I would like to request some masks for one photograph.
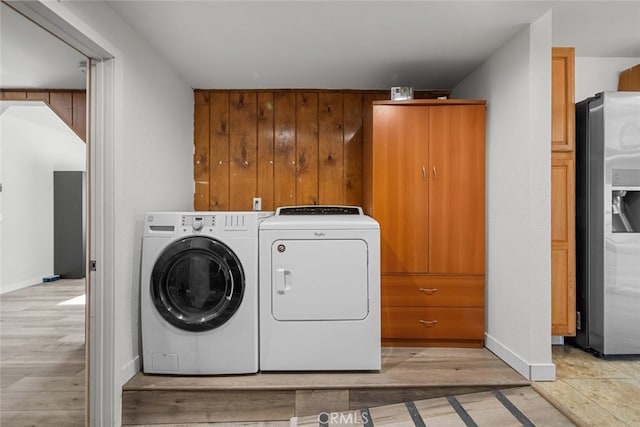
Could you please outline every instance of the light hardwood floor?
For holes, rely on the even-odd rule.
[[[84,426],[84,305],[58,305],[84,293],[84,280],[61,281],[41,284],[0,296],[0,426]],[[553,359],[556,364],[558,381],[554,382],[534,383],[533,387],[579,425],[590,426],[640,426],[640,360],[602,360],[571,346],[554,346]],[[248,426],[286,426],[288,421],[232,424]],[[142,387],[145,381],[138,378]],[[469,349],[472,353],[478,349]],[[180,424],[192,426],[197,424]]]
[[[411,401],[390,405],[340,412],[322,412],[306,417],[294,417],[287,421],[275,422],[231,423],[165,424],[164,427],[273,427],[374,426],[415,427],[425,426],[434,427],[453,427],[486,426],[491,427],[520,426],[569,427],[575,425],[529,386],[500,390],[496,390],[416,401]],[[144,424],[130,427],[158,427],[158,424]]]
[[[164,422],[285,421],[295,417],[310,416],[321,412],[353,410],[439,397],[529,385],[528,381],[485,348],[394,348],[384,347],[382,351],[382,368],[380,372],[264,372],[254,375],[198,376],[146,375],[138,372],[123,388],[123,425],[151,424]]]
[[[533,384],[534,389],[556,405],[564,413],[580,426],[625,427],[640,426],[640,357],[632,358],[605,360],[571,346],[553,346],[553,360],[556,365],[557,377],[556,382],[541,382]]]
[[[53,282],[45,283],[0,295],[0,425],[13,427],[28,426],[60,426],[71,427],[84,425],[85,385],[85,354],[84,305],[60,304],[84,294],[84,280],[60,280]]]
[[[500,390],[496,390],[396,404],[343,413],[322,413],[318,415],[290,420],[291,424],[300,427],[318,426],[320,422],[325,421],[329,424],[363,426],[367,425],[380,426],[408,427],[427,426],[433,427],[474,426],[526,426],[565,427],[574,426],[574,424],[531,388],[531,386]]]

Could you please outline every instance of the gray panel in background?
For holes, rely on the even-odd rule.
[[[86,274],[86,222],[85,199],[86,188],[85,171],[54,171],[54,274],[59,274],[63,278],[73,279],[84,278]]]

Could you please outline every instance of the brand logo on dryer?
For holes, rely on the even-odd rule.
[[[323,232],[314,232],[314,236],[320,238],[325,236],[325,233]]]

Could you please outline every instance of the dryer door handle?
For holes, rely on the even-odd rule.
[[[283,294],[287,291],[291,290],[291,286],[290,281],[291,271],[287,270],[283,268],[276,268],[276,291],[281,294]]]

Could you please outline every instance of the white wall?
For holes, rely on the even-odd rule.
[[[1,250],[0,263],[0,294],[42,282],[43,277],[53,274],[53,171],[60,170],[86,171],[86,145],[55,113],[42,103],[13,104],[7,108],[2,107],[3,112],[0,116],[0,180],[4,186],[0,196],[2,200],[0,207]]]
[[[600,92],[607,91],[616,91],[620,72],[640,63],[640,58],[594,57],[575,57],[575,101],[579,102]]]
[[[520,32],[488,58],[489,59],[453,89],[452,95],[457,98],[478,98],[487,100],[487,267],[486,346],[527,378],[534,380],[555,380],[555,367],[551,361],[550,240],[550,190],[551,76],[551,11]]]
[[[115,67],[114,107],[112,112],[115,124],[115,137],[113,151],[113,170],[105,171],[106,175],[115,175],[113,200],[105,200],[105,208],[114,214],[114,248],[105,254],[107,266],[113,264],[111,283],[101,284],[113,299],[113,313],[106,312],[103,322],[108,332],[112,329],[116,345],[102,350],[111,353],[115,366],[114,377],[105,379],[112,394],[106,406],[107,413],[93,415],[102,419],[95,424],[121,425],[121,398],[122,386],[140,367],[139,289],[140,255],[144,212],[150,210],[193,210],[193,90],[104,2],[85,2],[63,1],[59,3],[44,3],[70,24],[113,54]]]

